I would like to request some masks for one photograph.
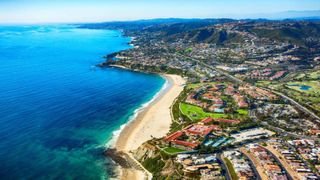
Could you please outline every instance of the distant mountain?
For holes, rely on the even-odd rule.
[[[211,25],[237,21],[242,20],[260,22],[272,21],[277,20],[286,20],[295,21],[293,20],[302,21],[300,20],[309,21],[320,21],[320,10],[314,10],[312,11],[289,11],[274,13],[249,14],[236,15],[225,16],[231,18],[209,18],[205,19],[195,18],[191,19],[175,18],[144,19],[140,20],[126,21],[119,21],[96,23],[80,24],[81,27],[90,28],[96,28],[94,29],[101,28],[118,29],[131,30],[137,30],[157,25],[161,25],[166,26],[174,24],[183,24],[189,27],[189,28],[196,27],[198,28]],[[182,26],[176,25],[179,30],[183,30]],[[176,31],[173,28],[172,31]]]
[[[301,20],[314,19],[320,20],[320,10],[314,10],[310,11],[289,11],[274,13],[268,13],[256,14],[252,14],[244,15],[245,19],[246,18],[254,19],[261,18],[272,20],[276,20],[291,19]]]
[[[130,36],[134,36],[141,33],[148,33],[151,37],[161,39],[167,41],[186,41],[198,43],[208,43],[220,45],[224,45],[236,43],[241,43],[255,36],[259,38],[265,38],[282,42],[290,42],[294,44],[306,46],[314,46],[314,43],[320,39],[320,19],[308,18],[289,18],[281,20],[257,19],[233,20],[235,19],[178,19],[174,18],[168,19],[156,19],[121,22],[113,22],[84,24],[80,26],[84,28],[113,29],[120,29]],[[289,13],[292,17],[297,17],[301,15],[306,15],[306,13],[291,11],[286,13],[282,13],[282,15],[288,17]],[[308,15],[313,15],[320,11],[312,11],[312,13],[308,11]]]
[[[94,23],[80,24],[80,27],[86,28],[101,29],[107,29],[105,28],[112,29],[133,30],[140,30],[148,28],[149,31],[152,31],[152,27],[156,27],[157,32],[160,28],[168,29],[169,28],[172,34],[186,30],[190,30],[196,28],[222,23],[237,21],[235,20],[221,18],[223,19],[187,19],[173,18],[169,18],[167,19],[149,19],[145,20],[127,21],[118,21],[110,22]]]

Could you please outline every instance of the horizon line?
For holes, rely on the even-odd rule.
[[[314,12],[319,11],[320,13],[320,8],[319,10],[313,10],[301,11],[297,10],[281,11],[274,13],[260,13],[260,15],[256,14],[245,14],[242,16],[249,16],[245,18],[228,17],[228,15],[221,15],[221,17],[214,17],[216,16],[208,17],[170,17],[172,16],[166,17],[152,17],[148,18],[120,19],[115,19],[91,21],[67,21],[63,22],[55,21],[31,22],[33,21],[25,22],[3,22],[5,23],[0,22],[0,25],[32,25],[49,24],[47,25],[54,24],[77,24],[102,23],[123,22],[145,21],[152,20],[158,20],[173,19],[190,20],[194,19],[195,20],[217,19],[221,19],[242,20],[261,20],[280,21],[287,20],[310,19],[314,18],[320,20],[320,14],[319,15],[311,16],[313,15],[308,16],[308,15],[303,16],[303,15],[299,16],[289,17],[277,17],[279,18],[273,17],[266,17],[266,16],[274,14],[287,13],[293,12],[297,13],[302,12]],[[252,16],[258,16],[256,17],[248,17],[251,15]],[[234,14],[233,16],[238,16]]]

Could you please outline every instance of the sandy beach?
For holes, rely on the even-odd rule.
[[[141,112],[137,116],[137,118],[127,125],[121,132],[116,142],[115,147],[118,151],[124,152],[130,155],[130,151],[137,149],[140,145],[153,137],[159,138],[165,136],[169,131],[172,120],[171,119],[170,108],[175,99],[180,93],[184,89],[185,80],[181,76],[173,75],[162,75],[168,80],[168,85],[154,101],[147,107]],[[144,174],[137,170],[131,169],[123,170],[121,179],[144,179]]]

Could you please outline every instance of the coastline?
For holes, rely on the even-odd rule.
[[[123,69],[130,70],[130,69],[124,66],[112,64],[113,65],[107,65],[110,67],[118,68]]]
[[[180,76],[174,75],[161,75],[167,79],[168,84],[152,102],[140,112],[138,114],[136,118],[128,124],[126,126],[121,132],[116,142],[115,147],[118,150],[128,152],[136,149],[144,142],[149,140],[153,137],[160,138],[166,135],[169,131],[171,123],[170,107],[175,99],[180,93],[183,89],[184,80]]]
[[[136,117],[128,123],[124,125],[121,129],[121,131],[115,142],[114,147],[118,152],[125,153],[127,156],[127,161],[135,161],[139,164],[132,156],[131,151],[137,149],[140,145],[149,140],[153,137],[160,138],[164,136],[169,132],[170,126],[172,122],[170,108],[176,97],[180,94],[184,87],[185,81],[182,77],[177,75],[173,75],[161,74],[161,76],[165,78],[167,82],[151,102],[147,103],[145,107],[142,107],[137,113]],[[120,179],[145,179],[148,177],[153,176],[142,167],[139,168],[121,168]]]

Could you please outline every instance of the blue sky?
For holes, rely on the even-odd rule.
[[[95,22],[119,20],[147,19],[154,18],[166,18],[170,17],[189,18],[217,18],[221,17],[240,18],[246,18],[250,17],[255,18],[292,10],[299,11],[320,10],[320,0],[0,0],[0,23],[33,23],[56,22]]]

